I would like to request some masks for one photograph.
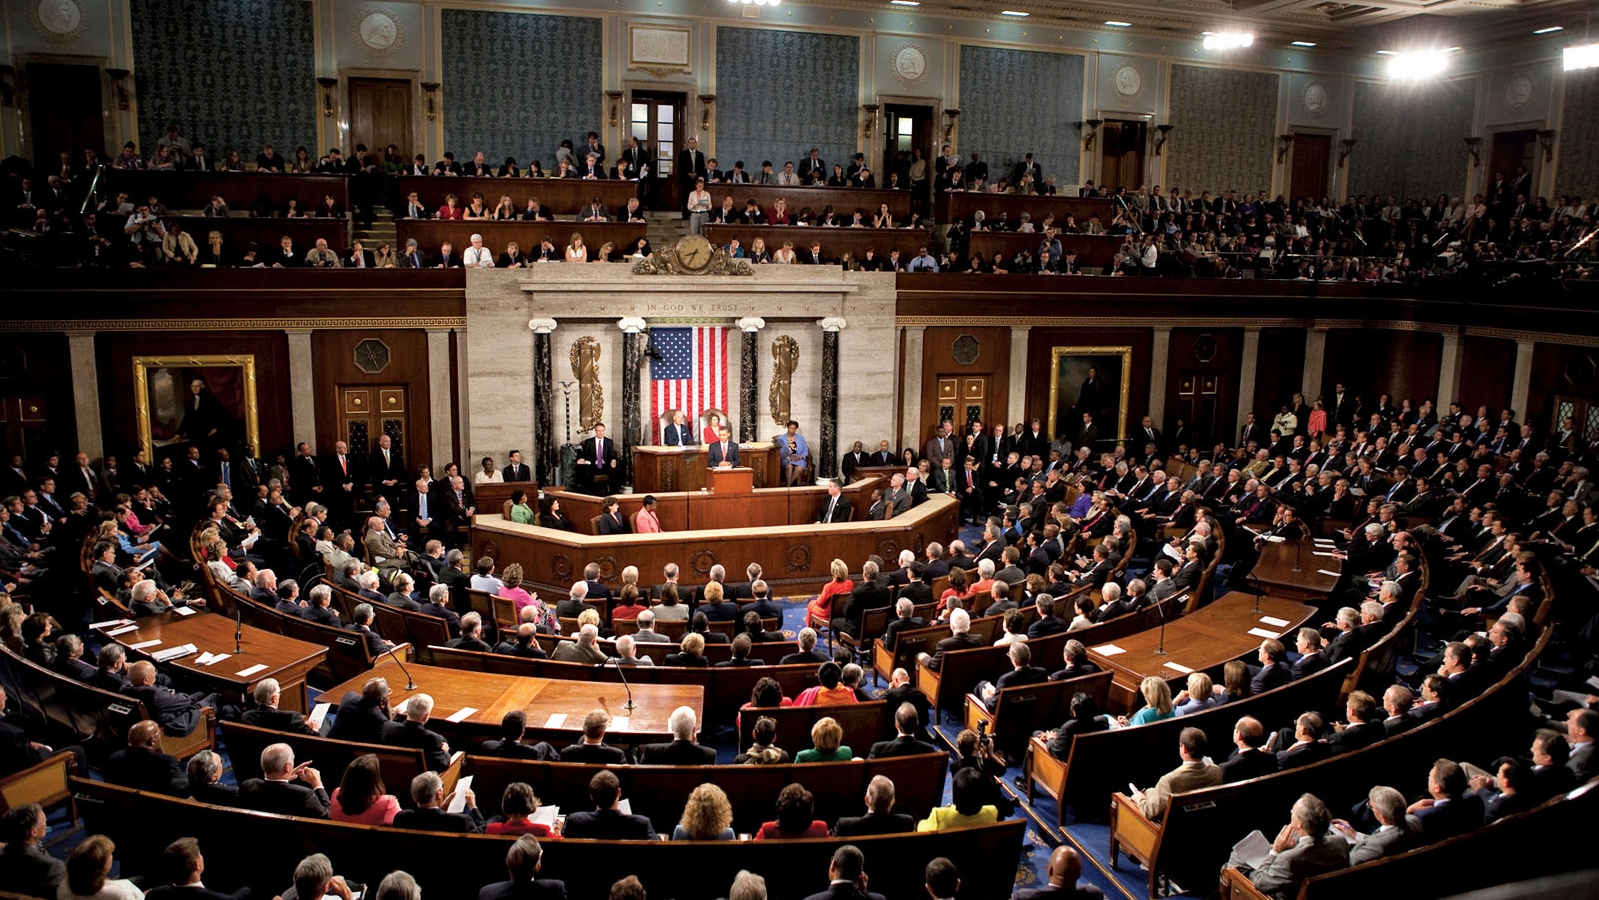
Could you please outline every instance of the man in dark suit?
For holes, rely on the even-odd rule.
[[[368,472],[373,492],[397,503],[405,489],[407,478],[405,467],[398,449],[393,447],[391,437],[387,434],[381,434],[377,439],[377,445],[373,450],[368,461]]]
[[[1313,628],[1306,627],[1301,629],[1297,636],[1297,649],[1300,655],[1291,667],[1292,678],[1296,680],[1322,670],[1330,664],[1322,648],[1322,639],[1320,633]]]
[[[1422,834],[1426,843],[1433,843],[1475,830],[1484,823],[1484,805],[1480,796],[1470,791],[1466,774],[1459,764],[1446,759],[1439,759],[1428,774],[1428,791],[1431,797],[1413,804],[1410,811],[1420,821]]]
[[[649,819],[643,816],[624,814],[618,808],[621,794],[620,782],[610,770],[603,770],[590,778],[589,793],[596,807],[594,811],[579,811],[568,814],[562,837],[577,839],[623,840],[658,840],[657,836]]]
[[[189,782],[181,763],[176,757],[164,752],[160,727],[153,720],[144,720],[134,724],[129,730],[127,747],[111,755],[105,766],[106,781],[138,790],[184,797],[188,796]]]
[[[174,736],[187,736],[198,725],[205,709],[216,707],[215,695],[183,694],[157,684],[155,667],[152,663],[142,660],[127,666],[127,686],[122,692],[140,701],[148,714],[158,722],[165,733]]]
[[[320,772],[308,764],[295,765],[293,748],[286,744],[270,744],[260,754],[263,777],[246,780],[240,787],[240,804],[242,808],[283,815],[290,815],[324,819],[329,817],[329,797],[323,786]]]
[[[1035,603],[1038,613],[1038,618],[1028,628],[1027,635],[1029,639],[1035,639],[1065,632],[1069,625],[1055,614],[1055,602],[1053,598],[1045,599],[1048,595],[1040,594]]]
[[[383,728],[390,721],[389,706],[389,686],[383,677],[370,678],[363,686],[361,693],[347,692],[339,702],[328,737],[339,740],[367,743],[379,743],[382,739]]]
[[[697,443],[692,431],[686,424],[685,415],[680,411],[675,411],[672,416],[672,421],[663,427],[663,446],[691,447]]]
[[[696,179],[706,176],[706,162],[704,154],[698,148],[697,139],[690,136],[686,148],[679,154],[678,167],[679,178],[682,183],[681,196],[686,197],[694,190]],[[685,206],[683,218],[687,218],[687,211]]]
[[[730,430],[726,425],[719,427],[719,440],[709,445],[706,458],[708,468],[738,467],[740,459],[740,449],[738,443],[732,440]]]
[[[829,886],[827,890],[810,895],[804,900],[883,900],[883,895],[865,891],[864,855],[855,845],[847,844],[836,849],[828,867]]]
[[[939,671],[945,653],[984,646],[984,642],[980,637],[970,634],[970,617],[966,610],[960,609],[951,614],[950,620],[951,636],[938,642],[932,655],[922,654],[918,660],[931,671]]]
[[[1298,717],[1295,724],[1295,740],[1293,744],[1276,753],[1279,770],[1284,770],[1321,761],[1331,756],[1332,752],[1326,743],[1320,740],[1323,724],[1320,714],[1308,711]]]
[[[916,734],[922,727],[916,707],[908,702],[900,705],[896,710],[894,717],[897,735],[895,739],[874,743],[868,755],[869,759],[921,754],[937,752],[937,748],[933,744],[917,739]],[[868,809],[873,808],[868,794]]]
[[[345,527],[351,525],[356,495],[357,474],[354,461],[349,458],[347,444],[343,441],[336,441],[334,447],[334,453],[322,462],[321,482],[325,489],[321,499],[329,508],[330,520]]]
[[[865,798],[867,814],[857,817],[841,817],[835,826],[834,835],[841,838],[914,832],[917,820],[911,815],[892,812],[895,796],[895,789],[892,781],[885,776],[877,775],[869,783]]]
[[[1245,716],[1236,722],[1233,734],[1235,749],[1229,758],[1220,764],[1225,783],[1241,781],[1278,771],[1278,762],[1275,755],[1262,749],[1266,741],[1266,735],[1262,725],[1255,717]]]
[[[462,812],[452,814],[447,808],[454,794],[446,795],[442,780],[437,773],[429,771],[418,774],[411,780],[410,793],[417,807],[397,813],[392,823],[395,828],[453,833],[481,833],[484,826],[484,819],[476,804],[474,792],[468,789],[464,793],[465,806]]]
[[[910,599],[916,606],[933,602],[932,590],[926,582],[926,569],[922,561],[914,561],[908,566],[901,567],[900,572],[904,573],[906,580],[905,584],[895,594],[896,601],[900,599]]]
[[[520,450],[513,449],[509,455],[509,464],[501,471],[504,482],[526,482],[532,480],[532,471],[522,460],[522,454]]]
[[[600,475],[608,476],[603,486],[603,494],[615,493],[620,488],[619,455],[614,442],[606,437],[606,427],[602,424],[595,424],[594,435],[580,443],[576,463],[578,483],[587,493],[594,493]]]
[[[896,644],[899,633],[904,630],[924,627],[926,623],[922,618],[913,615],[914,602],[907,598],[900,598],[895,602],[896,617],[889,622],[881,639],[885,647],[892,649]]]
[[[668,727],[674,738],[671,742],[647,744],[640,748],[638,758],[639,764],[676,765],[714,765],[716,760],[716,754],[713,748],[701,746],[695,740],[698,719],[691,707],[682,706],[672,711],[668,719]]]
[[[479,900],[566,900],[565,882],[553,879],[540,879],[536,877],[541,867],[542,850],[536,838],[530,835],[523,835],[514,842],[506,854],[506,864],[509,880],[486,885],[478,893]]]
[[[871,457],[864,451],[862,442],[856,441],[851,450],[845,453],[841,459],[840,468],[842,480],[846,483],[854,480],[856,470],[862,466],[870,465]]]
[[[896,460],[888,440],[882,440],[879,445],[879,449],[870,455],[867,465],[873,467],[885,467],[894,465]]]
[[[316,730],[311,727],[302,713],[296,711],[279,709],[281,690],[278,681],[272,678],[264,678],[256,684],[252,691],[256,706],[242,713],[240,720],[246,725],[278,731],[305,734],[317,734]]]
[[[11,807],[0,820],[0,827],[5,831],[0,837],[5,843],[5,851],[0,854],[0,881],[7,891],[33,897],[53,897],[66,876],[65,864],[50,855],[42,846],[49,829],[45,812],[38,804],[28,803]]]
[[[851,521],[854,509],[848,499],[842,497],[840,481],[830,480],[827,487],[827,499],[824,501],[821,514],[817,521],[820,524]]]
[[[584,721],[584,735],[581,741],[562,749],[560,757],[563,762],[573,762],[607,764],[625,764],[627,760],[626,753],[622,749],[604,744],[604,737],[611,718],[604,710],[596,709],[586,715]],[[591,781],[591,793],[594,786]]]
[[[425,727],[435,703],[429,694],[417,693],[407,699],[403,706],[404,720],[386,722],[381,732],[380,743],[390,746],[406,747],[423,750],[425,763],[431,771],[440,772],[448,768],[450,759],[449,745],[437,734]]]
[[[310,501],[323,501],[326,491],[322,488],[321,466],[307,442],[301,442],[297,447],[296,456],[289,462],[289,475],[290,495],[296,504],[303,505]]]
[[[1361,749],[1382,740],[1387,734],[1380,721],[1372,721],[1379,711],[1375,698],[1363,691],[1353,691],[1346,701],[1346,724],[1335,726],[1335,733],[1327,738],[1327,745],[1334,754]]]
[[[797,640],[798,648],[796,652],[788,654],[780,658],[779,665],[808,664],[818,664],[829,662],[832,657],[816,649],[817,633],[814,629],[807,627],[800,630]]]
[[[249,889],[243,888],[231,895],[205,887],[201,881],[206,867],[197,839],[190,837],[176,839],[161,852],[161,868],[167,882],[150,890],[145,896],[150,900],[245,900],[249,895]]]
[[[835,616],[831,623],[832,630],[855,636],[861,635],[864,616],[867,610],[889,607],[893,602],[888,586],[879,582],[879,566],[870,560],[863,564],[861,580],[852,590],[841,612],[835,604]]]
[[[1018,890],[1011,900],[1103,900],[1104,894],[1100,889],[1092,885],[1078,885],[1082,870],[1081,856],[1071,847],[1063,843],[1051,853],[1047,869],[1047,885],[1041,888]]]
[[[1261,665],[1257,667],[1250,667],[1252,672],[1251,695],[1257,695],[1293,680],[1291,669],[1285,660],[1285,649],[1281,641],[1274,639],[1266,639],[1262,643],[1258,652],[1258,659]]]

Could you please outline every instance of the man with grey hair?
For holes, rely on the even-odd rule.
[[[254,583],[249,595],[252,600],[268,606],[275,606],[278,600],[277,593],[277,580],[273,569],[262,569],[257,571],[254,579]]]
[[[281,900],[321,900],[326,897],[333,897],[342,900],[350,900],[353,895],[343,876],[336,875],[330,859],[325,854],[317,853],[304,858],[295,868],[293,885],[281,894]]]
[[[670,643],[671,639],[666,636],[655,631],[656,618],[653,610],[642,610],[636,618],[638,631],[633,637],[636,642]]]
[[[980,637],[970,634],[970,615],[965,609],[957,609],[950,616],[951,636],[939,641],[935,648],[934,654],[930,655],[925,653],[919,654],[918,661],[930,670],[935,672],[939,671],[943,656],[947,653],[967,649],[971,649],[984,646],[984,642]],[[1026,644],[1011,644],[1012,648]]]
[[[487,885],[479,891],[479,900],[559,900],[567,896],[564,882],[552,879],[536,879],[541,867],[542,849],[534,835],[524,834],[515,841],[506,852],[505,863],[510,880]]]
[[[668,727],[674,739],[667,743],[647,744],[640,748],[638,758],[639,764],[678,765],[714,765],[716,761],[715,749],[699,745],[695,740],[697,729],[697,716],[693,709],[687,706],[681,706],[673,710],[668,719]]]
[[[383,727],[380,739],[381,744],[423,750],[426,766],[433,772],[445,771],[450,765],[450,747],[438,734],[425,727],[435,705],[432,697],[425,693],[416,693],[406,700],[398,711],[404,715],[403,720],[387,722]]]
[[[929,542],[925,548],[924,577],[928,582],[948,575],[950,566],[949,562],[944,559],[944,546],[937,542]]]
[[[913,816],[892,811],[895,801],[895,787],[891,779],[882,775],[875,775],[869,783],[865,795],[866,815],[857,817],[841,817],[837,822],[834,833],[838,838],[914,832],[917,823]],[[902,730],[900,739],[905,740],[906,736]],[[874,752],[873,757],[886,754],[878,754]]]
[[[1298,893],[1301,883],[1316,875],[1347,867],[1350,863],[1349,843],[1340,835],[1328,832],[1331,818],[1326,805],[1312,794],[1305,793],[1293,805],[1290,823],[1281,829],[1268,854],[1258,867],[1252,867],[1241,859],[1237,848],[1227,865],[1245,875],[1263,893],[1280,897],[1291,897]],[[1264,837],[1258,831],[1245,840]]]
[[[445,794],[442,778],[435,772],[429,771],[417,774],[411,781],[410,792],[415,805],[415,809],[403,810],[394,816],[393,827],[405,829],[454,833],[481,833],[484,827],[483,817],[476,804],[474,792],[469,789],[463,791],[465,807],[459,814],[446,811],[456,793]]]
[[[1356,656],[1368,647],[1362,643],[1363,636],[1359,630],[1362,623],[1360,611],[1353,607],[1346,606],[1339,609],[1333,621],[1322,625],[1323,631],[1332,631],[1333,637],[1323,651],[1330,665],[1343,659]]]
[[[318,734],[317,730],[312,728],[300,712],[280,709],[281,691],[280,683],[275,678],[264,678],[255,685],[251,692],[255,706],[242,714],[240,719],[243,724],[278,731],[311,734]]]
[[[895,605],[896,618],[889,622],[881,639],[885,647],[892,649],[896,645],[899,632],[908,629],[923,627],[926,623],[922,618],[914,615],[915,605],[910,598],[900,598]]]
[[[451,597],[450,587],[445,584],[434,584],[429,590],[428,602],[422,605],[421,612],[426,615],[434,616],[445,620],[452,635],[458,635],[460,630],[460,615],[449,608]]]
[[[797,652],[780,657],[779,664],[783,665],[802,664],[806,663],[818,664],[830,661],[831,657],[817,650],[816,645],[818,637],[817,632],[808,626],[799,632],[797,640],[798,644]]]
[[[594,645],[599,635],[597,627],[591,624],[586,624],[580,628],[575,640],[562,640],[550,655],[553,661],[582,663],[589,665],[598,665],[606,662],[607,656]]]
[[[1100,623],[1105,622],[1130,612],[1134,609],[1128,599],[1124,598],[1121,587],[1117,583],[1108,581],[1101,588],[1103,604],[1094,612],[1094,623]]]
[[[637,656],[635,640],[632,635],[624,635],[617,638],[615,642],[616,656],[606,660],[606,665],[618,667],[649,667],[654,665],[653,661],[649,656],[641,657]]]
[[[189,785],[188,797],[202,803],[226,807],[237,807],[239,802],[239,792],[236,786],[224,784],[220,781],[223,770],[221,757],[212,750],[202,750],[190,758],[186,768]]]
[[[570,586],[568,597],[558,602],[556,610],[557,616],[574,619],[580,617],[584,611],[591,608],[584,602],[589,592],[588,583],[584,581],[576,581]]]
[[[369,603],[359,603],[352,612],[352,621],[347,629],[360,635],[365,643],[369,654],[375,659],[395,644],[386,640],[371,627],[375,617],[375,608]]]
[[[767,900],[768,896],[765,879],[760,875],[752,873],[747,870],[741,870],[735,877],[729,890],[727,900]]]
[[[454,649],[460,649],[481,652],[490,652],[492,648],[482,639],[483,623],[481,614],[475,611],[471,611],[462,616],[460,620],[460,635],[448,642],[447,646]]]
[[[1330,827],[1350,842],[1349,865],[1354,866],[1390,855],[1397,855],[1421,844],[1420,822],[1413,816],[1407,815],[1405,798],[1399,791],[1391,787],[1378,785],[1368,792],[1368,805],[1380,826],[1370,834],[1358,833],[1347,821],[1335,820]]]
[[[306,763],[295,765],[293,749],[288,744],[276,743],[266,747],[260,754],[261,777],[246,780],[240,787],[240,804],[243,808],[283,815],[290,815],[324,819],[329,818],[329,797],[323,786],[320,772]]]
[[[358,595],[369,602],[384,603],[387,597],[380,591],[380,577],[378,571],[374,569],[368,569],[357,576],[357,582],[359,586]]]
[[[309,594],[309,605],[301,611],[302,618],[315,623],[337,628],[341,626],[337,610],[331,608],[332,588],[325,584],[318,584],[312,588]]]

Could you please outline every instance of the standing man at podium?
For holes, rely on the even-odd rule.
[[[600,476],[606,477],[601,490],[607,495],[616,492],[620,486],[618,452],[614,442],[605,437],[606,429],[603,424],[596,424],[594,428],[595,434],[581,443],[576,461],[578,483],[589,493],[594,493]]]
[[[739,445],[731,440],[731,434],[729,426],[723,425],[718,430],[719,440],[709,446],[707,454],[708,468],[732,468],[739,466]]]
[[[672,414],[672,422],[665,427],[663,434],[663,446],[687,447],[694,444],[693,435],[685,423],[686,419],[682,411],[677,411]]]

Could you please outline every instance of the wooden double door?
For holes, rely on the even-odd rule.
[[[415,448],[409,445],[411,412],[407,387],[403,385],[342,385],[337,388],[339,413],[337,439],[346,441],[350,457],[363,463],[377,445],[377,438],[385,433],[390,436],[392,449],[396,450],[409,471],[414,471]],[[470,478],[472,473],[463,470],[464,477]],[[436,478],[442,473],[434,472]]]

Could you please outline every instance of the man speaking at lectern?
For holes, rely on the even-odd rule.
[[[719,441],[709,445],[707,456],[708,468],[730,468],[739,466],[739,445],[731,440],[730,428],[725,425],[719,428]]]

